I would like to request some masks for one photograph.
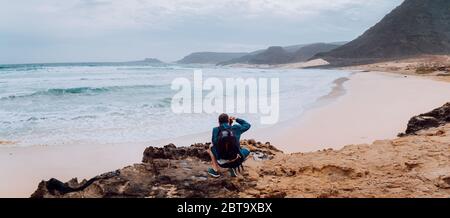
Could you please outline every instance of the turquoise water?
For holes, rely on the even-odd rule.
[[[46,64],[41,65],[0,65],[0,140],[17,142],[14,146],[113,143],[122,143],[145,142],[182,136],[210,131],[211,127],[215,125],[217,114],[174,114],[171,110],[171,98],[177,92],[169,88],[173,79],[179,77],[193,78],[193,69],[202,69],[204,78],[215,77],[222,79],[239,77],[246,78],[280,78],[280,121],[286,120],[301,115],[308,106],[331,91],[335,79],[350,75],[343,71],[311,70],[258,69],[202,67],[191,67],[172,65],[158,66],[107,64]],[[240,116],[250,120],[255,128],[259,127],[260,114],[241,114]]]

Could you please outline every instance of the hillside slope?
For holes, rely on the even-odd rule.
[[[268,48],[264,50],[260,50],[241,57],[224,62],[219,63],[219,65],[242,64],[270,65],[277,65],[282,64],[304,62],[311,58],[315,55],[322,52],[327,52],[332,50],[340,46],[340,43],[315,43],[311,44],[282,47],[278,46],[273,46]]]
[[[247,55],[247,53],[231,53],[211,52],[196,52],[198,53],[193,53],[186,56],[182,59],[178,61],[177,62],[177,63],[182,64],[216,64],[218,63],[227,61]]]
[[[450,54],[450,1],[446,0],[405,0],[402,4],[387,15],[378,23],[356,39],[342,46],[327,53],[318,54],[315,58],[323,58],[328,61],[334,63],[346,64],[370,62],[376,61],[382,59],[392,59],[409,57],[421,55],[432,54],[440,55],[445,54]]]

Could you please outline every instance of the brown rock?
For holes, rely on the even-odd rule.
[[[447,103],[441,107],[434,110],[430,112],[419,115],[412,118],[410,120],[407,126],[407,130],[405,131],[406,135],[412,135],[417,133],[418,131],[431,128],[440,126],[450,122],[450,102],[448,103]],[[404,136],[405,134],[401,135]]]
[[[450,189],[450,176],[440,176],[438,179],[438,181],[436,185],[438,187],[444,189]]]

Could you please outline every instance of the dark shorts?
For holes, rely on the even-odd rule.
[[[240,150],[241,153],[244,157],[245,160],[250,154],[250,151],[248,149],[242,148]],[[218,154],[216,146],[212,146],[211,149],[211,151],[215,158],[218,159]]]

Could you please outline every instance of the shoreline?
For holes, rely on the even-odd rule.
[[[341,97],[345,95],[347,93],[347,89],[345,87],[345,83],[349,81],[350,81],[352,76],[358,72],[353,72],[348,76],[339,78],[333,81],[333,86],[331,91],[327,94],[319,98],[311,105],[307,106],[305,112],[297,117],[296,120],[301,119],[302,116],[309,111],[312,110],[322,107],[326,106],[328,104],[332,103],[332,102],[337,100]]]
[[[378,139],[395,138],[396,134],[406,128],[407,120],[413,115],[436,107],[450,100],[450,95],[442,98],[442,93],[450,93],[450,83],[440,82],[421,77],[405,77],[394,74],[379,72],[375,73],[353,72],[348,79],[340,78],[334,81],[336,85],[328,95],[322,97],[313,107],[309,108],[301,115],[295,119],[280,123],[272,127],[257,129],[245,134],[243,139],[256,139],[263,142],[269,141],[278,148],[288,153],[303,152],[310,152],[323,149],[339,149],[348,144],[366,144]],[[34,191],[41,180],[47,180],[54,177],[67,181],[76,176],[80,179],[89,178],[104,172],[112,171],[139,162],[142,156],[142,151],[149,146],[162,145],[173,143],[180,147],[200,142],[208,142],[210,138],[209,132],[156,141],[137,143],[130,145],[117,144],[84,146],[73,145],[57,146],[43,146],[19,148],[0,148],[0,166],[5,178],[0,185],[0,197],[27,197]],[[378,96],[377,100],[388,104],[387,108],[397,108],[397,113],[389,117],[390,123],[381,125],[377,122],[370,122],[365,125],[357,125],[353,122],[343,123],[341,119],[346,116],[352,115],[356,111],[348,110],[352,107],[358,108],[374,99]],[[405,111],[405,102],[392,104],[396,101],[405,97],[405,93],[399,93],[387,99],[385,98],[386,92],[375,92],[370,88],[379,87],[379,82],[396,88],[394,90],[405,90],[398,87],[404,87],[408,90],[415,89],[418,83],[424,90],[420,89],[412,95],[415,99],[430,98],[438,92],[441,97],[427,103],[421,102],[409,111]],[[348,134],[346,133],[359,130],[364,130],[370,134],[371,138],[361,138],[356,134]],[[374,111],[363,111],[355,114],[362,118],[370,117]],[[379,134],[373,131],[379,129],[383,130]],[[399,111],[403,116],[397,117]],[[412,80],[414,85],[408,85]],[[13,190],[9,187],[18,187]],[[406,103],[406,108],[410,107]]]

